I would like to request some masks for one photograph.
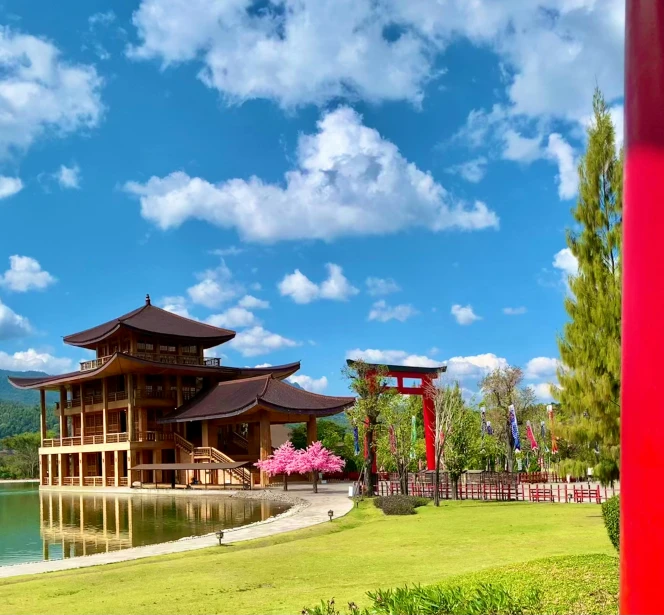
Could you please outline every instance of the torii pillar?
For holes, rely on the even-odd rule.
[[[664,347],[664,326],[662,320],[664,296],[664,151],[664,3],[660,0],[626,0],[625,142],[625,164],[622,270],[623,279],[622,312],[621,494],[620,612],[626,614],[644,614],[664,613],[664,594],[660,585],[664,568],[664,532],[661,527],[664,516],[664,494],[660,487],[663,464],[660,430],[651,428],[660,413],[664,397],[664,382],[661,376],[661,352]]]

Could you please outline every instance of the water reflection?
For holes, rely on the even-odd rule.
[[[184,537],[207,534],[221,528],[231,528],[263,520],[286,510],[289,506],[275,502],[229,498],[221,496],[212,496],[93,494],[83,494],[41,491],[39,495],[40,525],[43,548],[42,558],[46,560],[66,558],[118,550],[138,546],[175,540]]]

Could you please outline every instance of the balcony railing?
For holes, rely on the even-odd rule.
[[[199,365],[211,367],[218,367],[222,364],[220,358],[214,357],[204,358],[202,359],[198,356],[192,355],[161,354],[140,352],[134,353],[125,353],[138,358],[156,362],[177,365],[192,365],[197,366]],[[91,360],[80,362],[80,371],[87,371],[99,368],[111,359],[113,355],[110,355]]]
[[[144,431],[146,432],[139,432],[137,435],[137,441],[142,442],[151,442],[174,441],[174,432]]]
[[[101,434],[85,435],[82,439],[80,436],[63,438],[61,441],[59,438],[47,439],[43,439],[42,446],[44,448],[77,446],[82,444],[87,445],[104,443],[104,436]],[[106,443],[113,443],[128,442],[128,432],[122,432],[118,433],[106,433]],[[172,439],[172,433],[170,438],[164,438],[169,440]]]
[[[98,368],[105,364],[105,363],[109,361],[112,355],[111,356],[107,356],[91,360],[85,361],[80,362],[80,371],[86,371]]]
[[[127,392],[125,391],[116,391],[114,392],[110,392],[107,394],[108,400],[109,402],[114,401],[119,401],[126,400],[127,398]]]

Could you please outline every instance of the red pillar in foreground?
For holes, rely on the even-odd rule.
[[[664,573],[664,494],[661,487],[664,452],[660,428],[653,428],[655,422],[660,423],[664,404],[664,380],[661,373],[661,360],[664,347],[664,3],[660,0],[626,0],[625,148],[622,347],[621,467],[621,571],[620,612],[627,614],[664,613],[664,593],[661,580]]]
[[[435,470],[435,443],[434,439],[435,421],[434,402],[431,393],[431,376],[422,376],[422,385],[423,423],[425,438],[427,465],[428,470]]]

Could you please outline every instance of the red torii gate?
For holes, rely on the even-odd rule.
[[[431,395],[431,382],[446,370],[446,366],[432,367],[423,367],[376,364],[366,364],[369,369],[369,374],[387,370],[381,375],[396,379],[398,385],[394,386],[389,385],[384,388],[395,390],[402,394],[413,395],[421,395],[423,402],[423,419],[425,438],[427,465],[428,470],[435,470],[435,456],[434,439],[435,419],[433,399]],[[420,386],[404,386],[404,379],[420,380]],[[352,367],[356,361],[347,360],[347,364]],[[371,469],[375,472],[375,468]]]

